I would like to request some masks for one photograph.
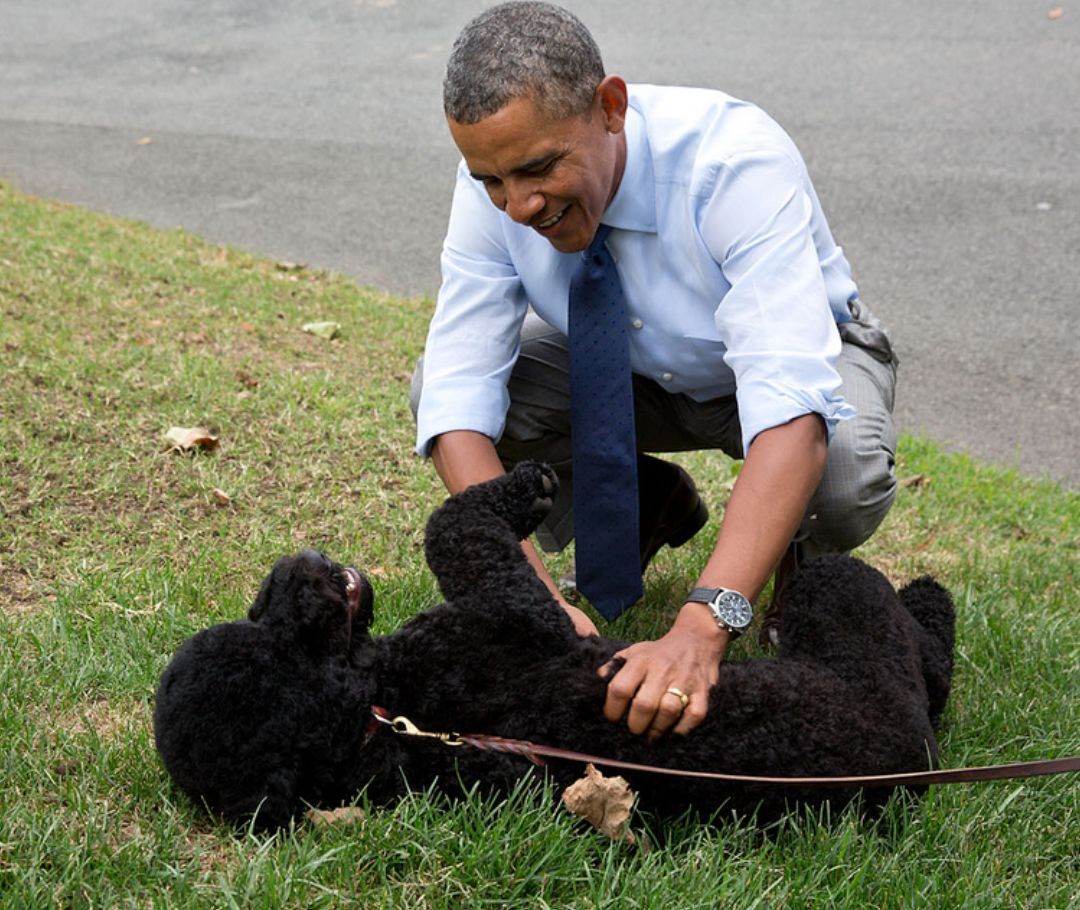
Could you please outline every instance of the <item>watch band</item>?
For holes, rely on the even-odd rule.
[[[717,588],[695,587],[687,596],[685,602],[698,602],[706,604],[710,603],[725,588]]]

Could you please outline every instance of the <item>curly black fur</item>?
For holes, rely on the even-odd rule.
[[[825,557],[805,565],[786,591],[779,657],[722,664],[706,721],[687,736],[669,735],[651,744],[601,715],[607,685],[596,672],[625,643],[595,636],[582,640],[526,562],[518,545],[549,509],[556,478],[546,467],[523,463],[510,474],[452,497],[430,518],[425,551],[447,602],[426,611],[389,636],[371,638],[372,592],[366,580],[311,550],[278,560],[245,620],[211,627],[185,642],[161,676],[154,717],[156,745],[171,776],[184,792],[229,819],[269,829],[286,823],[306,805],[335,807],[365,788],[372,801],[382,802],[433,784],[451,796],[476,784],[504,793],[532,767],[522,758],[400,737],[369,722],[372,704],[409,717],[424,729],[490,733],[655,765],[748,774],[808,776],[924,770],[937,756],[934,726],[947,700],[952,669],[953,607],[946,589],[925,577],[896,592],[879,572],[848,556]],[[770,821],[794,804],[845,804],[859,791],[736,785],[627,773],[646,810],[662,813],[732,811]],[[559,788],[580,777],[581,766],[557,760],[547,770]],[[864,791],[865,806],[881,805],[889,790]]]

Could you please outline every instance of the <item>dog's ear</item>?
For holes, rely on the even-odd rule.
[[[248,612],[248,618],[253,621],[258,621],[261,617],[265,616],[273,601],[272,592],[284,588],[292,574],[298,560],[298,556],[285,556],[278,559],[271,571],[263,580],[256,598]]]
[[[266,710],[281,701],[282,689],[296,677],[295,668],[283,666],[279,655],[269,647],[269,635],[261,626],[241,621],[212,627],[195,635],[180,648],[162,674],[156,695],[153,719],[155,745],[171,778],[187,795],[234,822],[247,824],[257,812],[256,825],[262,829],[286,823],[294,807],[295,775],[288,751],[294,742],[299,720],[287,713]]]

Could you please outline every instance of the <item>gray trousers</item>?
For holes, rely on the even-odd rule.
[[[798,534],[804,557],[830,552],[847,552],[867,540],[889,511],[896,494],[895,464],[896,437],[892,419],[897,362],[883,328],[861,303],[852,304],[855,321],[840,326],[843,345],[837,368],[842,380],[841,395],[858,410],[857,417],[838,423],[829,445],[826,472],[809,505]],[[549,463],[559,475],[560,487],[551,511],[536,535],[541,546],[548,551],[561,550],[573,537],[570,407],[567,339],[530,312],[523,327],[521,352],[507,384],[511,401],[503,434],[495,447],[506,468],[524,459]],[[740,423],[734,395],[698,403],[686,395],[667,392],[656,381],[634,374],[636,440],[641,451],[657,453],[717,449],[734,458],[743,458]],[[415,417],[423,381],[423,357],[413,373],[410,400]]]

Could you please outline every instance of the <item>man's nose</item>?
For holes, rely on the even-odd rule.
[[[526,188],[518,189],[508,187],[507,192],[505,212],[517,223],[527,224],[544,210],[545,200],[543,195],[535,190]]]

